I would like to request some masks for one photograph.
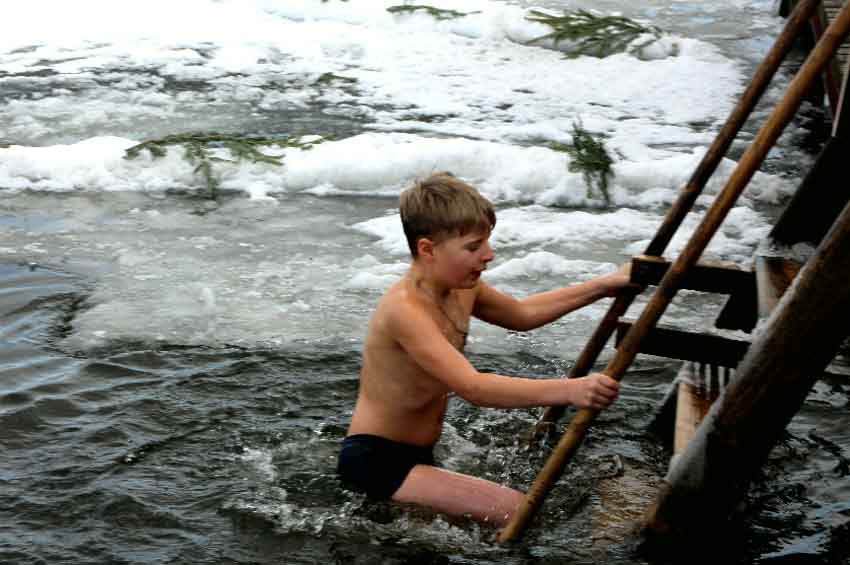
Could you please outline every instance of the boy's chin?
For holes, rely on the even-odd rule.
[[[481,273],[475,272],[463,278],[450,279],[445,282],[450,288],[459,289],[472,289],[477,285],[481,277]]]

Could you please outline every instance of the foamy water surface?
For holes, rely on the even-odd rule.
[[[640,562],[628,535],[665,471],[667,453],[643,432],[676,367],[669,359],[640,358],[617,406],[608,412],[521,547],[498,547],[489,528],[365,501],[340,489],[333,472],[335,453],[353,407],[364,328],[379,294],[405,273],[408,259],[397,211],[397,194],[417,177],[445,169],[478,187],[498,208],[498,222],[491,239],[497,256],[485,279],[519,297],[604,274],[645,248],[681,185],[685,184],[783,22],[765,0],[546,2],[474,0],[431,4],[469,14],[444,21],[424,13],[394,15],[385,0],[209,0],[59,3],[32,0],[6,12],[0,42],[0,292],[5,345],[0,349],[0,440],[8,457],[1,467],[0,560],[7,562],[313,563],[330,559],[357,563]],[[847,384],[821,382],[756,490],[741,531],[755,541],[738,547],[742,562],[807,553],[829,557],[847,527],[845,455],[846,431]],[[537,418],[537,410],[482,410],[455,400],[437,454],[445,466],[527,489],[547,454],[519,450],[518,439]],[[805,144],[818,111],[808,107],[785,133],[709,247],[707,257],[748,267],[754,250],[813,158]],[[521,335],[474,322],[467,352],[481,370],[548,376],[565,373],[609,304],[604,300],[540,330]],[[630,53],[570,58],[571,44],[529,43],[548,29],[525,18],[531,8],[555,10],[585,8],[626,15],[661,29],[658,39]],[[309,147],[260,146],[280,165],[235,160],[222,146],[215,150],[216,199],[180,147],[127,160],[125,150],[148,139],[192,131],[312,142]],[[572,158],[552,145],[570,143],[575,124],[603,137],[613,159],[609,204],[569,167]],[[680,251],[788,79],[793,60],[776,81],[669,248],[671,258]],[[710,328],[722,298],[683,291],[663,319],[690,329]]]

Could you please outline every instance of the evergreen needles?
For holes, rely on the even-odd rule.
[[[412,13],[418,11],[424,11],[433,17],[438,20],[445,20],[458,18],[481,12],[462,12],[453,10],[441,9],[426,5],[395,5],[387,8],[387,11],[394,14]]]
[[[199,174],[204,181],[211,199],[217,199],[220,182],[213,170],[213,162],[234,163],[248,161],[254,163],[264,163],[282,167],[281,156],[263,153],[259,148],[268,146],[308,148],[325,140],[321,138],[306,142],[288,138],[280,138],[242,137],[212,133],[188,133],[171,135],[158,139],[143,142],[127,149],[124,159],[134,159],[146,150],[153,158],[161,158],[166,155],[169,146],[182,146],[184,150],[184,158],[195,166],[194,173]],[[224,149],[232,157],[228,159],[218,156]]]
[[[614,176],[611,167],[613,161],[608,152],[601,137],[597,139],[591,133],[584,129],[581,122],[573,122],[572,144],[568,145],[556,143],[549,144],[551,149],[568,153],[571,159],[567,169],[571,172],[581,173],[587,188],[587,198],[594,198],[594,189],[598,190],[605,202],[606,206],[610,206],[611,200],[608,188],[609,177]]]
[[[549,26],[554,31],[527,42],[534,43],[546,40],[552,40],[556,46],[563,41],[571,42],[574,46],[566,56],[571,57],[586,55],[604,57],[615,53],[627,51],[634,54],[662,36],[660,30],[653,26],[645,26],[626,17],[598,15],[586,10],[580,10],[573,12],[564,12],[560,17],[532,9],[526,19]],[[630,44],[636,39],[645,35],[650,36],[647,40],[629,48]]]

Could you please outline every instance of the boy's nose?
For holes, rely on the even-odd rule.
[[[484,254],[482,258],[482,260],[486,263],[488,263],[494,259],[494,253],[492,247],[491,247],[489,243],[485,244]]]

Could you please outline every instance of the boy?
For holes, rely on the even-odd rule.
[[[441,434],[449,393],[454,393],[475,405],[504,408],[572,404],[581,407],[605,408],[618,397],[618,382],[603,374],[594,374],[578,379],[533,379],[478,373],[463,355],[470,315],[511,330],[529,330],[553,321],[569,312],[607,296],[613,296],[629,282],[628,268],[579,284],[517,300],[499,292],[479,279],[494,255],[488,240],[496,221],[493,206],[473,188],[447,173],[436,173],[403,192],[400,199],[401,220],[413,259],[407,274],[383,295],[371,320],[364,348],[358,399],[339,458],[338,472],[346,485],[373,498],[418,504],[452,515],[462,515],[498,526],[505,525],[524,497],[521,492],[492,482],[434,467],[432,449]]]

